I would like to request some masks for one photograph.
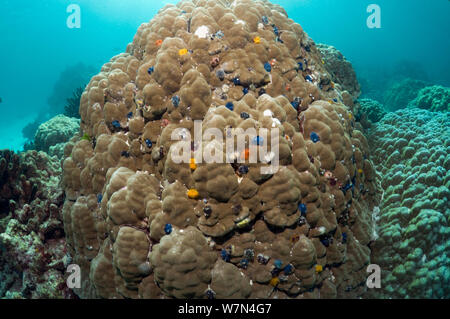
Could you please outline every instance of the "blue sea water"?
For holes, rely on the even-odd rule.
[[[149,21],[164,5],[175,1],[131,0],[49,0],[45,1],[25,0],[20,1],[2,0],[0,4],[0,99],[0,148],[22,149],[25,139],[22,135],[22,129],[37,118],[43,121],[56,114],[55,106],[48,103],[50,97],[62,104],[73,89],[86,83],[112,56],[123,52],[141,23]],[[426,78],[429,82],[450,86],[450,43],[448,33],[450,29],[450,2],[446,0],[434,0],[430,1],[416,0],[409,1],[403,0],[273,0],[286,9],[290,17],[301,25],[314,41],[335,46],[352,62],[359,76],[370,82],[381,83],[390,79],[395,66],[401,63],[408,65],[406,73]],[[66,8],[73,3],[81,7],[81,29],[71,29],[66,26],[67,16]],[[366,9],[373,2],[381,7],[381,29],[368,29],[366,22],[369,15]],[[67,86],[53,95],[55,85],[62,81]],[[80,69],[80,62],[86,72],[69,76]],[[84,83],[73,83],[75,78]],[[61,79],[61,73],[68,70]]]

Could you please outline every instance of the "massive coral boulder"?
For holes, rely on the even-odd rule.
[[[46,152],[52,156],[56,156],[62,158],[64,154],[64,149],[65,145],[73,136],[79,132],[80,120],[62,115],[58,115],[48,121],[40,125],[35,135],[34,142],[36,150]]]
[[[77,136],[66,146],[63,181],[67,197],[63,212],[69,252],[82,271],[82,288],[76,291],[80,297],[125,298],[169,297],[222,298],[272,297],[276,298],[359,297],[364,291],[367,265],[370,261],[369,245],[373,231],[371,213],[378,201],[376,176],[366,140],[355,122],[352,95],[334,86],[315,44],[296,22],[289,19],[283,9],[266,1],[237,0],[206,1],[194,0],[166,6],[148,23],[142,24],[127,50],[104,65],[100,73],[92,78],[81,98],[81,134],[92,138],[80,140]],[[231,148],[227,149],[218,136],[231,140]],[[265,137],[251,133],[263,128],[267,130]],[[242,149],[235,149],[238,139],[243,139]],[[180,149],[188,156],[179,162]],[[191,140],[198,133],[201,140]]]
[[[416,98],[420,90],[427,87],[427,83],[423,81],[409,78],[406,78],[401,80],[393,82],[391,86],[387,89],[384,95],[384,104],[389,111],[395,111],[407,107],[410,102]]]
[[[437,112],[450,112],[450,88],[440,86],[432,86],[426,87],[419,91],[417,96],[407,107],[417,107],[422,109],[426,109],[430,111]]]
[[[371,124],[379,122],[387,113],[387,111],[383,105],[379,102],[375,100],[369,99],[359,99],[357,105],[358,109],[357,114],[358,119],[361,124],[366,128],[370,127]]]
[[[332,80],[339,86],[342,91],[346,90],[351,94],[354,99],[357,99],[361,93],[361,88],[352,65],[344,56],[341,52],[334,47],[329,45],[323,44],[318,44],[317,47],[322,55],[324,64],[326,69],[332,76]]]
[[[200,231],[192,227],[187,228],[174,231],[168,236],[164,236],[159,244],[157,244],[149,255],[149,259],[154,271],[155,277],[155,281],[165,294],[172,297],[181,298],[203,298],[207,289],[212,277],[211,271],[218,255],[209,247],[207,240]]]
[[[369,136],[374,155],[374,161],[380,173],[384,195],[377,218],[377,232],[379,237],[373,247],[373,262],[379,264],[383,270],[381,289],[371,296],[389,298],[449,298],[450,294],[449,254],[450,247],[450,144],[449,113],[435,113],[414,108],[390,113],[374,127]]]

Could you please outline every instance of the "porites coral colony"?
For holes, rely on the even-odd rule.
[[[450,118],[449,112],[437,113],[415,108],[406,108],[393,113],[388,113],[370,132],[371,147],[374,151],[374,161],[380,172],[382,186],[384,193],[377,224],[379,238],[375,243],[372,253],[373,261],[383,269],[382,288],[372,292],[372,297],[393,298],[450,298],[450,263],[448,257],[450,253],[450,207],[449,203],[450,193],[450,130],[448,125]]]
[[[370,260],[369,244],[373,230],[371,213],[379,198],[367,142],[354,120],[351,94],[334,89],[315,44],[281,7],[265,1],[182,1],[176,5],[167,5],[148,23],[141,25],[127,50],[104,65],[100,73],[92,78],[81,98],[81,131],[92,139],[73,140],[66,146],[63,179],[66,195],[63,213],[68,245],[74,262],[80,265],[84,274],[82,288],[76,291],[81,297],[182,298],[233,297],[314,298],[357,297],[365,292],[366,266]],[[216,128],[226,133],[236,128],[278,128],[282,133],[278,140],[281,168],[275,174],[260,174],[261,163],[240,165],[195,163],[177,164],[172,160],[175,142],[170,139],[175,129],[184,129],[183,136],[193,132],[193,120],[201,120],[204,128]],[[216,147],[219,156],[228,156]]]

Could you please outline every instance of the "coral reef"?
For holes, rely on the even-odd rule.
[[[426,82],[409,78],[394,82],[385,92],[384,97],[384,104],[387,110],[394,111],[407,107],[410,102],[416,98],[420,90],[428,85]]]
[[[430,111],[437,112],[450,112],[450,88],[439,86],[429,86],[431,87],[426,87],[419,91],[417,96],[407,107],[417,107],[422,109],[426,109]]]
[[[360,98],[368,98],[385,103],[384,98],[384,93],[394,86],[394,87],[403,81],[407,84],[408,81],[415,80],[419,80],[419,82],[428,82],[429,78],[426,69],[420,61],[416,61],[408,60],[403,58],[391,64],[387,61],[380,59],[373,60],[372,63],[358,66],[357,70],[358,79],[361,86],[361,94]],[[407,98],[399,101],[405,102],[410,100]],[[394,103],[394,110],[398,109]],[[395,94],[390,97],[395,99]],[[414,93],[411,98],[411,99],[415,97]]]
[[[359,101],[358,99],[359,106],[359,110],[357,114],[360,117],[360,121],[363,122],[364,120],[368,120],[372,123],[376,123],[380,121],[387,113],[387,112],[383,105],[377,101],[370,99],[360,99]]]
[[[410,60],[407,58],[403,58],[393,63],[393,64],[388,73],[391,74],[391,80],[397,81],[408,78],[411,79],[419,79],[423,81],[428,82],[429,80],[429,76],[426,69],[425,64],[421,63],[421,61],[415,60]]]
[[[52,156],[56,156],[62,158],[64,154],[64,149],[65,145],[73,136],[79,132],[80,120],[62,115],[58,115],[48,121],[40,125],[35,135],[34,144],[36,150],[45,152]]]
[[[67,98],[65,107],[64,108],[64,115],[68,117],[79,118],[80,118],[79,111],[80,102],[82,93],[84,92],[84,87],[79,87],[73,92],[72,97],[68,98]]]
[[[31,151],[24,153],[16,154],[10,151],[0,151],[0,158],[0,269],[0,297],[11,298],[69,298],[74,296],[65,285],[64,273],[70,258],[67,254],[65,246],[64,229],[62,222],[62,206],[64,202],[64,193],[60,186],[61,167],[58,161],[41,152]]]
[[[372,211],[380,199],[367,142],[354,120],[353,96],[334,84],[315,45],[298,24],[289,19],[283,8],[265,1],[238,0],[208,1],[194,0],[166,6],[148,23],[142,24],[126,52],[113,58],[91,80],[81,98],[81,134],[88,138],[74,137],[65,148],[63,179],[66,197],[63,214],[68,251],[82,270],[82,287],[74,290],[81,297],[124,298],[356,298],[365,293],[366,267],[370,262],[369,244],[373,238]],[[189,136],[194,136],[194,119],[202,123],[202,133],[212,129],[228,137],[246,139],[246,149],[227,152],[219,141],[206,138],[198,143],[190,141]],[[260,170],[275,161],[272,151],[259,162],[251,163],[250,158],[261,152],[270,141],[271,150],[278,146],[280,168],[276,171]],[[267,128],[271,137],[245,136],[242,130]],[[195,156],[200,148],[215,155],[216,162],[198,161]],[[180,148],[186,150],[191,160],[180,164],[174,160]]]
[[[372,254],[372,261],[380,265],[383,271],[382,280],[382,289],[371,297],[398,298],[450,298],[450,204],[450,142],[449,113],[433,113],[426,110],[414,109],[404,109],[386,115],[373,129],[368,137],[374,157],[374,161],[379,171],[384,194],[377,222],[379,238],[374,243]]]
[[[341,52],[334,47],[324,44],[317,44],[317,47],[322,55],[324,63],[326,69],[332,76],[332,80],[337,84],[341,86],[341,90],[347,90],[351,94],[354,99],[357,99],[361,93],[361,89],[357,79],[356,74],[351,63],[345,58]]]

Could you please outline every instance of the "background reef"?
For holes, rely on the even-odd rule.
[[[368,136],[374,155],[374,161],[377,168],[384,193],[376,223],[379,237],[375,242],[372,252],[373,262],[379,264],[384,272],[380,295],[385,298],[448,298],[450,283],[450,207],[449,203],[450,195],[450,116],[449,112],[437,113],[415,108],[407,108],[387,115],[371,129]]]
[[[74,63],[48,83],[55,83],[44,107],[40,107],[22,133],[28,139],[23,152],[0,151],[0,298],[331,298],[449,298],[450,148],[448,79],[437,77],[431,66],[400,58],[397,62],[376,68],[377,61],[363,66],[364,54],[349,59],[333,46],[315,43],[287,14],[283,8],[264,1],[243,0],[233,6],[229,1],[183,1],[176,6],[168,5],[150,22],[142,24],[126,51],[112,58],[97,75],[94,67]],[[246,163],[242,165],[175,164],[169,159],[173,142],[168,140],[175,127],[191,131],[193,119],[202,119],[205,127],[218,127],[231,135],[234,127],[277,126],[284,132],[280,142],[283,169],[272,177],[258,174],[259,166]],[[65,286],[65,268],[72,263],[80,264],[84,275],[82,288],[74,292]],[[382,289],[367,290],[365,267],[372,262],[382,267]],[[434,51],[441,69],[448,69],[439,57],[446,49]]]
[[[65,285],[65,270],[70,259],[67,253],[61,210],[64,200],[64,193],[59,185],[61,172],[61,167],[58,159],[49,157],[45,152],[31,151],[17,155],[9,151],[1,151],[0,158],[0,259],[0,296],[8,298],[56,298],[69,297],[73,295]]]

